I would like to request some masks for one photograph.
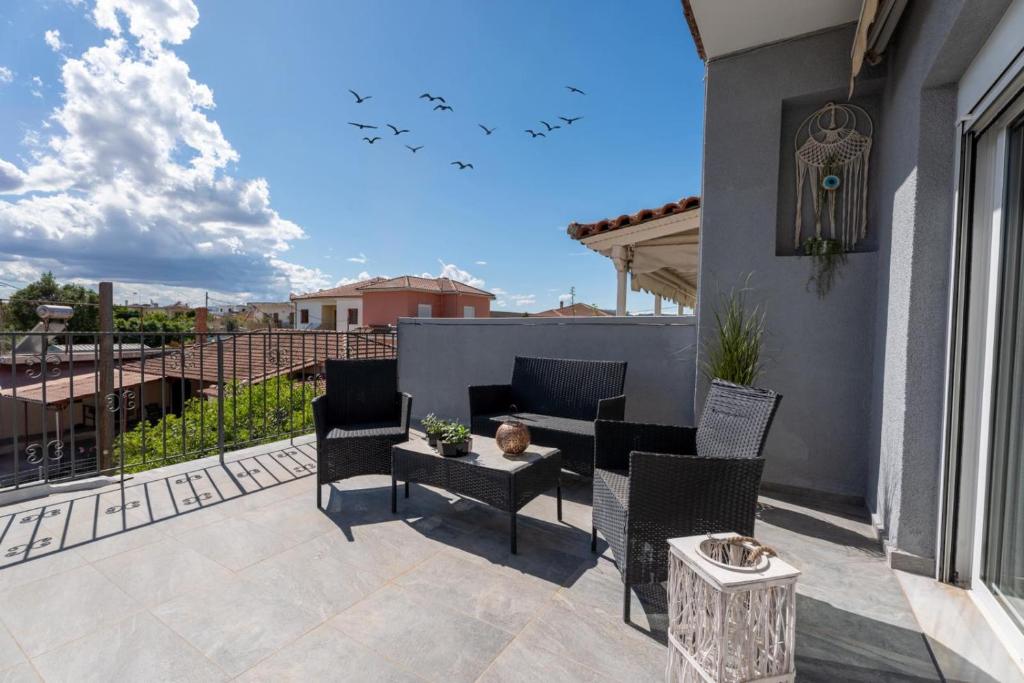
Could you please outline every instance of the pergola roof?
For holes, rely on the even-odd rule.
[[[609,257],[621,259],[631,276],[632,291],[645,291],[685,306],[695,306],[699,269],[700,202],[698,197],[689,197],[656,209],[647,209],[615,219],[586,224],[572,223],[568,229],[569,235],[590,249]]]

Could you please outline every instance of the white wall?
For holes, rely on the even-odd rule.
[[[358,311],[358,322],[354,327],[358,327],[363,325],[363,320],[362,301],[361,297],[352,297],[348,298],[340,298],[336,299],[337,315],[337,329],[340,331],[348,331],[347,318],[349,308],[356,308]]]

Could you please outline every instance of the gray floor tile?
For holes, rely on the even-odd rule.
[[[0,683],[37,683],[42,681],[32,664],[25,662],[8,669],[0,670]]]
[[[585,603],[572,603],[557,595],[542,613],[521,632],[518,642],[529,650],[536,649],[549,651],[559,656],[600,672],[614,680],[627,681],[647,681],[660,680],[663,676],[667,653],[665,646],[622,622],[620,610],[602,610]]]
[[[481,621],[449,609],[439,601],[425,599],[396,586],[390,584],[328,622],[349,636],[423,677],[435,681],[474,681],[513,637],[508,633]]]
[[[150,607],[166,602],[186,593],[195,592],[211,587],[225,584],[233,579],[233,573],[218,563],[191,549],[175,539],[168,538],[149,545],[108,558],[94,564],[112,582],[141,603]]]
[[[187,546],[230,569],[237,571],[296,545],[298,540],[283,537],[265,528],[243,519],[233,517],[193,530],[186,534],[179,535],[178,539]]]
[[[557,590],[557,586],[528,580],[523,577],[484,566],[448,552],[440,552],[395,580],[408,591],[428,598],[442,595],[447,606],[515,634],[519,632]]]
[[[249,511],[243,514],[241,518],[256,524],[282,536],[300,541],[307,541],[329,532],[338,530],[337,525],[315,505],[314,499],[311,495],[308,499],[296,498],[283,499],[272,505]]]
[[[87,565],[0,593],[0,617],[28,655],[33,657],[79,637],[102,625],[115,622],[142,610],[141,604],[131,598],[93,567]]]
[[[14,666],[28,661],[18,644],[6,628],[0,625],[0,670],[8,669]]]
[[[588,683],[611,683],[614,679],[607,678],[590,669],[536,647],[529,649],[516,639],[507,647],[478,680],[481,683]]]
[[[261,681],[313,681],[348,680],[363,683],[415,683],[423,680],[396,667],[379,654],[368,649],[328,625],[322,625],[286,646],[242,675],[238,680],[250,682]]]
[[[422,535],[403,521],[396,520],[352,527],[348,529],[340,528],[324,536],[337,544],[340,559],[369,571],[388,577],[392,577],[408,570],[444,548],[442,544]],[[346,535],[346,531],[351,535],[351,539]]]
[[[289,600],[324,619],[337,614],[381,586],[385,580],[383,576],[344,561],[344,539],[320,536],[249,567],[240,575],[261,589],[286,595]]]
[[[238,675],[320,622],[319,617],[298,607],[294,603],[275,592],[265,590],[237,577],[223,588],[190,593],[153,608],[153,614],[215,663],[232,676]]]
[[[37,558],[28,560],[4,558],[0,554],[0,560],[7,559],[11,560],[10,564],[0,565],[0,592],[27,583],[34,581],[84,565],[86,562],[75,549],[66,549],[61,551]]]
[[[35,665],[45,679],[55,681],[93,681],[105,683],[109,681],[183,681],[198,682],[226,680],[227,676],[194,648],[148,613],[141,613],[95,631],[86,636],[49,652],[35,659]]]

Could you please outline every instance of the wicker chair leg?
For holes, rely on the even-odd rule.
[[[628,624],[630,623],[631,593],[629,583],[624,581],[623,615],[623,621]]]
[[[591,553],[597,553],[597,529],[596,525],[592,525]]]

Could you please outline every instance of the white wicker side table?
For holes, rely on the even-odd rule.
[[[668,590],[669,609],[667,681],[671,683],[707,682],[724,683],[755,681],[763,683],[791,681],[795,679],[794,651],[795,647],[795,599],[798,570],[774,557],[761,569],[732,569],[709,560],[697,549],[708,535],[670,539]],[[715,534],[714,537],[727,538],[737,534]]]

